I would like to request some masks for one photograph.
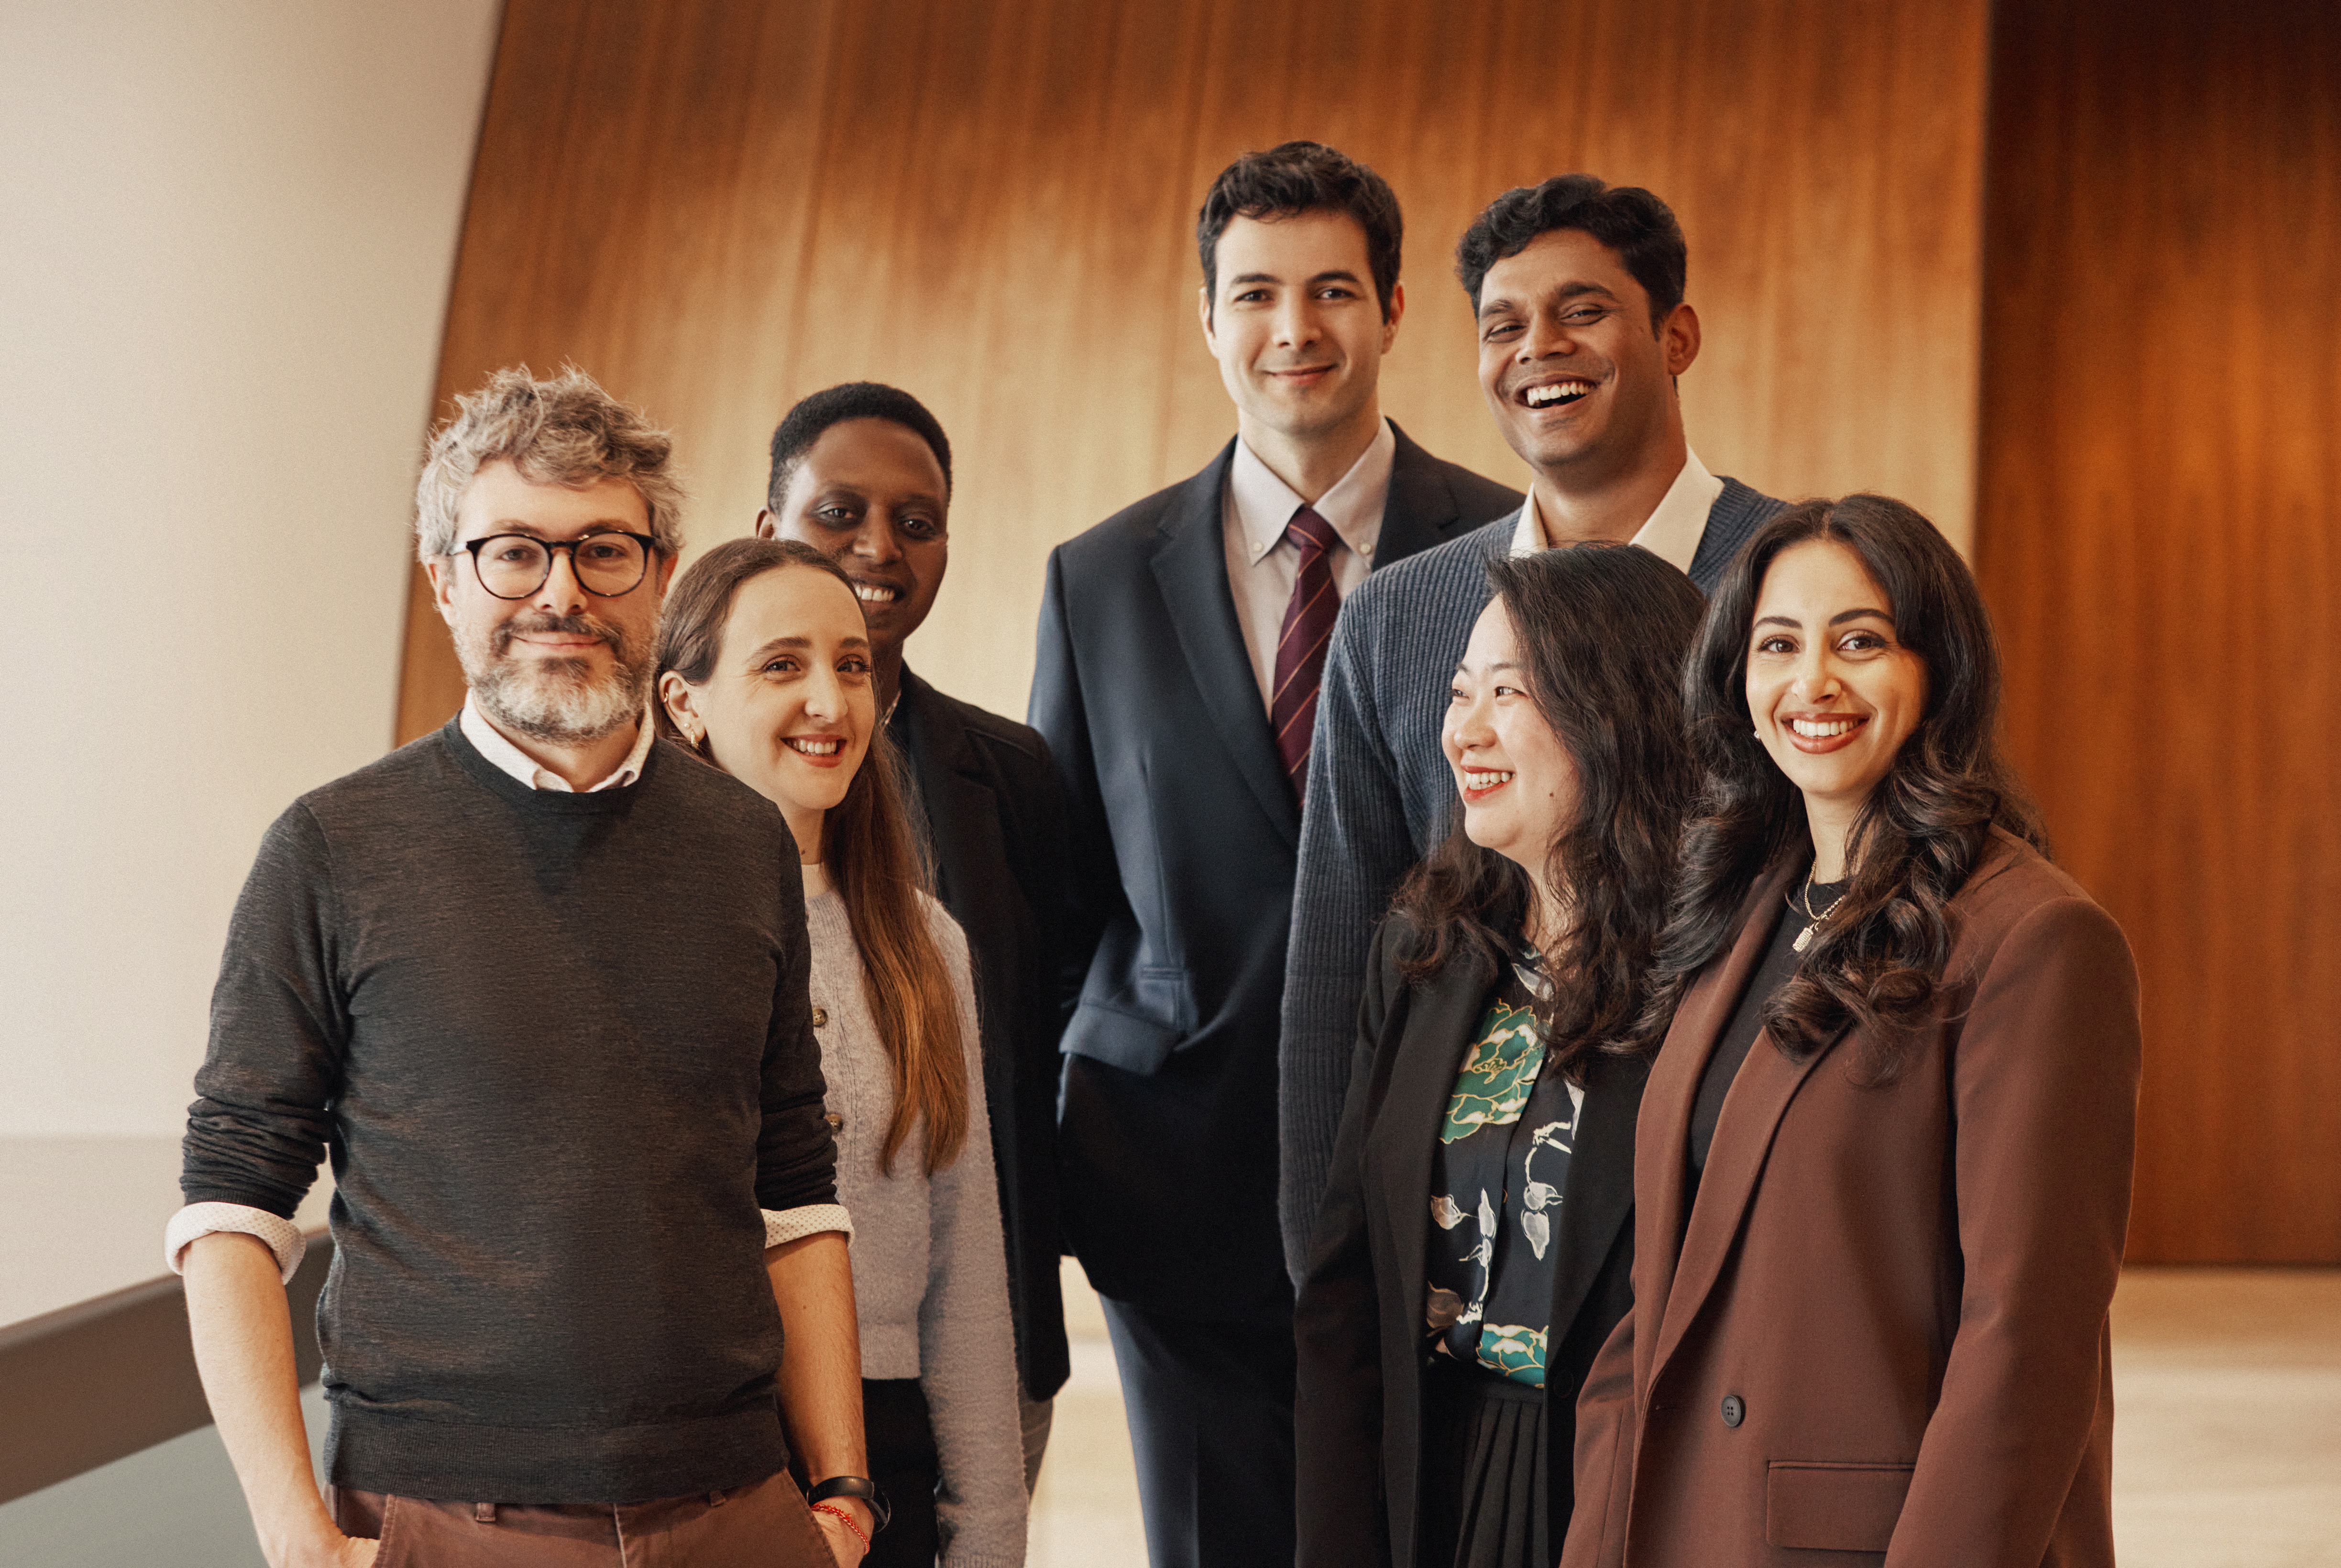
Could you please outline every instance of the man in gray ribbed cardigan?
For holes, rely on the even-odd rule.
[[[1708,591],[1740,543],[1781,504],[1731,480],[1712,477],[1688,447],[1674,381],[1698,355],[1698,319],[1684,299],[1687,248],[1671,212],[1651,193],[1573,174],[1499,195],[1459,243],[1457,271],[1478,315],[1480,383],[1499,430],[1534,473],[1532,491],[1519,511],[1374,574],[1343,604],[1324,674],[1310,758],[1283,999],[1280,1051],[1280,1213],[1289,1270],[1300,1280],[1349,1082],[1358,1007],[1372,930],[1408,869],[1448,832],[1456,789],[1439,742],[1452,669],[1490,594],[1485,573],[1489,560],[1585,540],[1628,541],[1661,555]]]

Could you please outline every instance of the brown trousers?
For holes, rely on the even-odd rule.
[[[784,1471],[751,1486],[629,1505],[587,1504],[532,1505],[424,1500],[334,1487],[329,1497],[335,1522],[346,1535],[379,1540],[375,1568],[838,1568],[792,1477]]]

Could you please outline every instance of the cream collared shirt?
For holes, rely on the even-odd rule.
[[[1685,464],[1657,507],[1629,541],[1652,552],[1687,574],[1701,542],[1711,507],[1723,491],[1723,481],[1710,473],[1694,452],[1688,452]],[[1519,515],[1510,552],[1515,557],[1532,554],[1552,544],[1532,488]]]
[[[1229,580],[1238,620],[1265,709],[1270,706],[1274,687],[1274,664],[1284,618],[1299,578],[1300,547],[1285,531],[1292,517],[1305,502],[1239,438],[1222,499],[1223,534]],[[1330,564],[1337,593],[1344,600],[1370,572],[1387,501],[1396,447],[1395,434],[1386,417],[1366,452],[1313,505],[1346,546],[1333,553]]]
[[[458,719],[461,732],[489,762],[531,789],[553,792],[578,792],[560,775],[543,767],[493,727],[478,708],[475,698],[468,692]],[[636,741],[618,769],[583,793],[630,786],[637,781],[654,736],[652,719],[647,707],[641,719]]]

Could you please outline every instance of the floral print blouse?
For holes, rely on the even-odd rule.
[[[1549,1253],[1557,1227],[1584,1090],[1558,1074],[1543,1076],[1544,1043],[1531,1011],[1535,989],[1543,984],[1533,953],[1522,955],[1492,989],[1474,1041],[1465,1053],[1433,1152],[1427,1268],[1426,1334],[1430,1351],[1527,1384],[1543,1384],[1554,1281]]]

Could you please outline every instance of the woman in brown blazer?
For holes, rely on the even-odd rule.
[[[1718,587],[1684,680],[1687,717],[1707,781],[1654,980],[1649,1034],[1664,1039],[1646,1087],[1637,1134],[1635,1305],[1599,1355],[1581,1396],[1568,1567],[1708,1568],[1796,1563],[1996,1568],[2111,1563],[2108,1315],[2127,1220],[2140,1044],[2135,968],[2119,928],[2046,858],[2037,823],[1997,752],[1997,660],[1987,616],[1967,567],[1924,518],[1897,501],[1859,495],[1791,508],[1754,535]]]

